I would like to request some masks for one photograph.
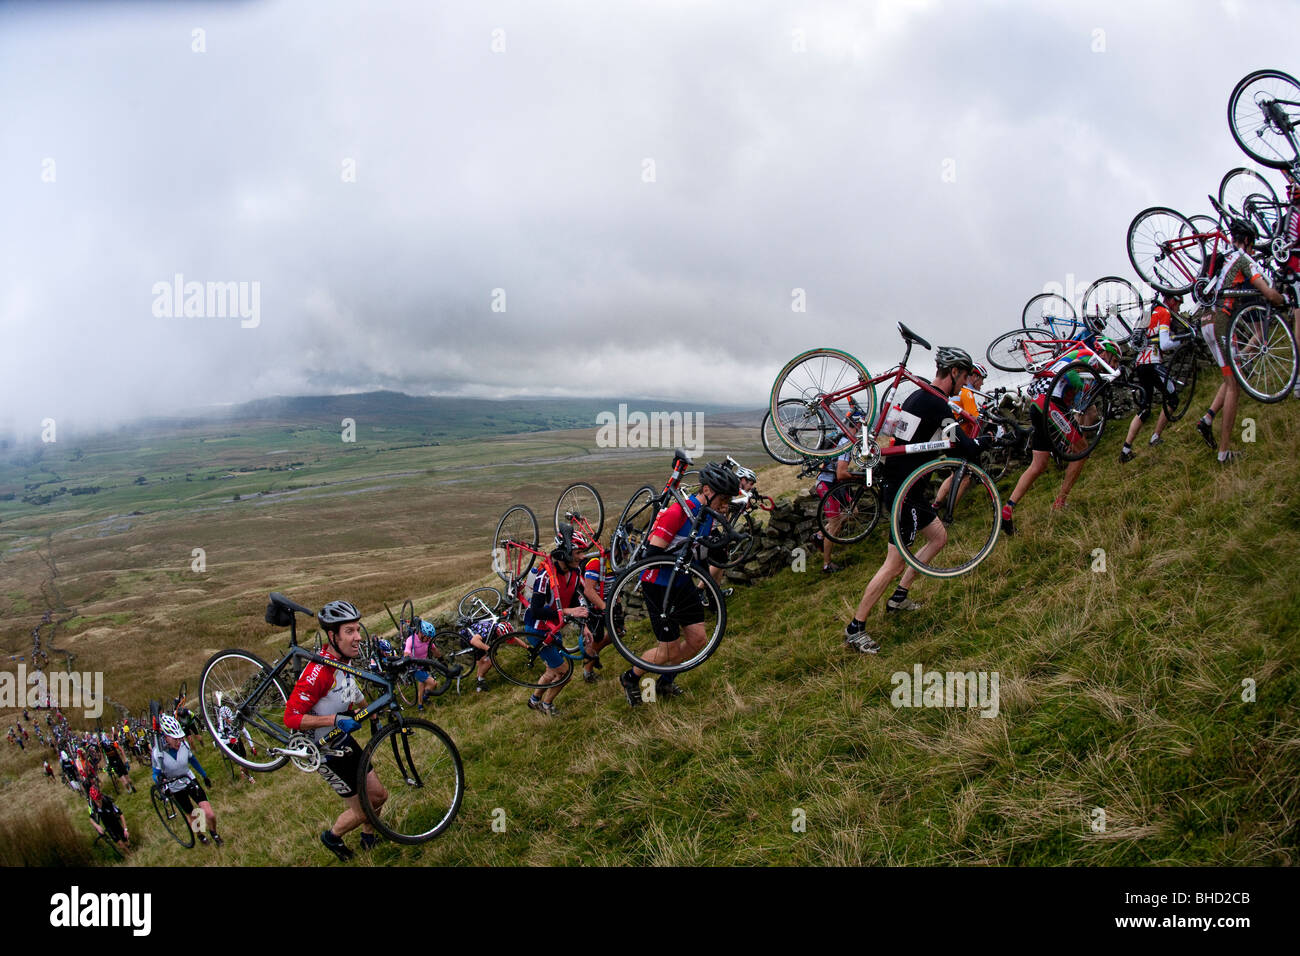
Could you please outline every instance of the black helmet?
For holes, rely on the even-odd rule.
[[[1241,241],[1254,245],[1258,239],[1258,232],[1253,224],[1245,219],[1238,218],[1232,220],[1228,229],[1234,242]]]
[[[715,462],[709,462],[700,472],[700,480],[702,485],[706,485],[714,491],[728,498],[736,496],[739,491],[739,477],[729,468],[724,467]]]
[[[345,623],[359,621],[361,617],[360,613],[352,603],[340,600],[336,600],[324,605],[317,614],[317,618],[321,625],[329,629]]]
[[[937,351],[935,360],[937,370],[942,371],[955,366],[970,371],[974,369],[974,361],[966,350],[960,348],[941,346]]]

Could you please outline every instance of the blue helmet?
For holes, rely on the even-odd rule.
[[[420,628],[424,637],[430,639],[436,636],[436,628],[430,621],[424,620],[420,620]]]

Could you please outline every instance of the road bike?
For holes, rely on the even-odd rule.
[[[151,802],[159,819],[167,833],[184,848],[189,849],[195,845],[195,834],[189,817],[175,802],[173,795],[165,787],[155,783],[150,788]]]
[[[1300,82],[1283,71],[1266,69],[1252,72],[1237,83],[1230,96],[1227,110],[1230,131],[1238,146],[1253,160],[1266,167],[1284,169],[1293,166],[1300,158],[1300,142],[1296,131],[1300,121]]]
[[[291,687],[286,680],[295,663],[319,663],[379,688],[380,696],[352,716],[359,722],[370,722],[372,735],[361,756],[355,784],[363,812],[373,826],[390,839],[403,844],[423,843],[446,831],[457,815],[464,793],[464,772],[459,752],[447,732],[428,720],[405,718],[394,692],[394,680],[416,667],[454,677],[459,673],[436,659],[406,658],[379,661],[374,672],[351,662],[324,657],[297,645],[296,614],[315,616],[315,612],[273,591],[264,617],[270,625],[290,628],[290,647],[274,666],[248,650],[232,649],[219,652],[205,663],[199,685],[202,714],[216,744],[231,758],[252,771],[271,772],[291,761],[301,772],[316,772],[326,757],[344,755],[338,748],[348,734],[336,727],[316,741],[310,733],[287,730],[283,721]],[[233,732],[249,731],[257,752],[241,756],[227,745],[219,732],[219,707],[227,706],[234,712]],[[381,811],[373,806],[365,779],[373,770],[390,794]]]

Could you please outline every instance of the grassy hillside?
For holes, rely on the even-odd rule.
[[[421,848],[380,847],[373,860],[382,864],[1135,864],[1158,863],[1289,864],[1300,860],[1300,684],[1294,664],[1300,654],[1300,497],[1294,482],[1300,410],[1292,401],[1276,407],[1244,406],[1258,427],[1244,464],[1221,470],[1186,420],[1128,466],[1116,462],[1121,429],[1112,427],[1062,512],[1049,511],[1061,474],[1049,472],[1017,511],[1017,531],[971,576],[945,583],[923,580],[912,591],[926,608],[902,619],[873,616],[868,629],[884,644],[879,656],[865,658],[844,650],[840,631],[883,552],[881,532],[841,553],[844,573],[785,572],[730,599],[728,637],[712,661],[679,681],[691,694],[630,712],[614,682],[621,661],[607,649],[603,680],[593,688],[575,680],[560,696],[561,719],[549,720],[524,708],[525,690],[496,683],[489,694],[449,695],[433,707],[433,718],[451,732],[465,759],[468,790],[458,823],[442,838]],[[312,865],[330,861],[315,835],[336,816],[340,803],[320,780],[287,768],[252,785],[220,782],[212,794],[229,842],[220,860],[236,864]],[[998,672],[1001,713],[991,720],[965,709],[895,709],[891,674],[924,669]],[[140,865],[210,863],[215,853],[170,846],[142,798],[126,799],[127,818],[146,841],[133,860]],[[43,786],[27,758],[0,748],[1,799],[22,800]],[[244,645],[270,657],[281,638],[254,619],[241,625]],[[203,654],[194,647],[183,662],[193,688]],[[786,469],[774,468],[762,479],[769,488],[792,484]],[[505,810],[505,833],[491,828],[495,809]],[[1243,681],[1255,682],[1255,701],[1243,702]],[[1105,551],[1105,572],[1094,571],[1096,548]],[[427,587],[417,609],[439,604]]]

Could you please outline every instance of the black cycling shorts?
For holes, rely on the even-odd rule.
[[[664,604],[669,595],[668,589],[661,585],[642,582],[641,589],[647,612],[658,641],[662,643],[670,643],[678,639],[684,627],[705,621],[709,615],[700,598],[699,592],[691,582],[692,578],[686,576],[672,587],[670,614],[664,615]]]
[[[1035,452],[1044,452],[1051,453],[1054,449],[1046,425],[1046,416],[1035,402],[1030,407],[1030,420],[1032,432],[1031,450]]]
[[[187,787],[178,791],[169,793],[170,799],[187,815],[191,814],[195,806],[208,800],[206,793],[200,784],[196,781],[191,781]]]
[[[349,734],[341,743],[335,744],[335,748],[345,750],[344,755],[336,757],[324,757],[317,771],[324,777],[336,794],[346,799],[357,795],[356,784],[363,750]]]
[[[1159,397],[1162,408],[1163,402],[1162,396],[1168,391],[1168,376],[1164,365],[1148,364],[1135,366],[1135,378],[1144,388],[1136,393],[1141,413],[1148,413]]]

